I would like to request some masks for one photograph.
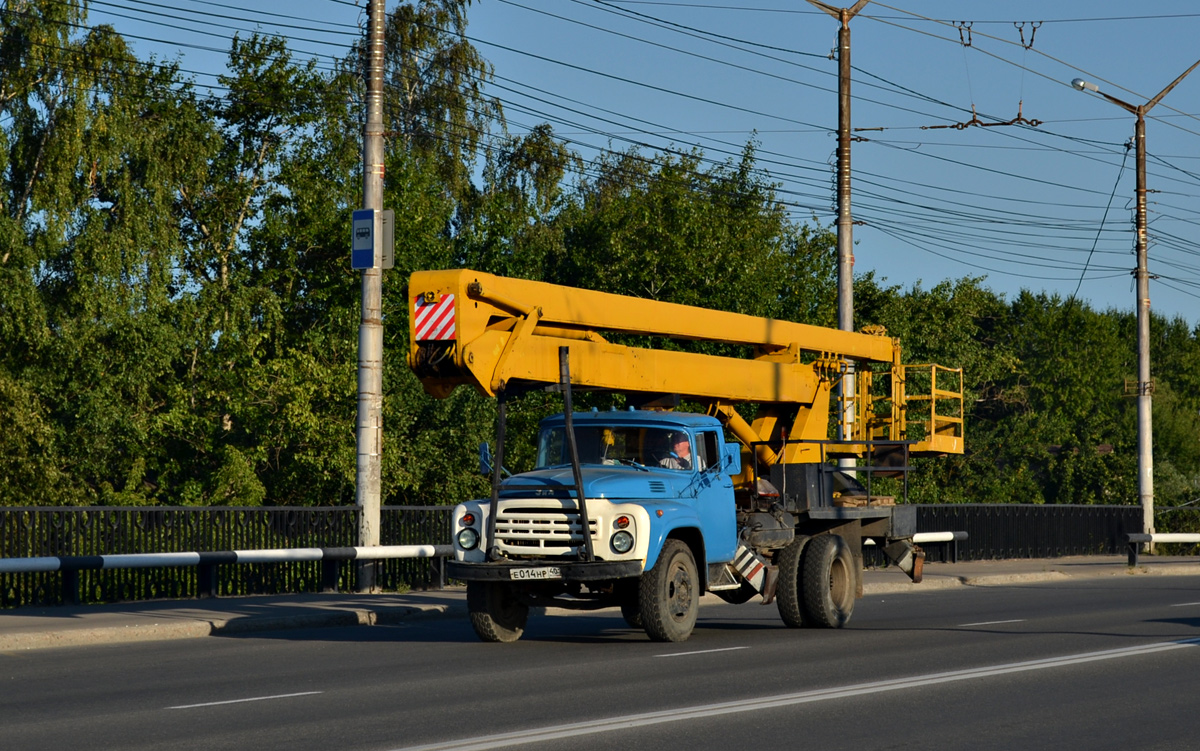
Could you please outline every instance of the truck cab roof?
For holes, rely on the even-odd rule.
[[[720,422],[715,418],[705,415],[693,413],[640,410],[595,410],[586,412],[575,412],[572,416],[575,423],[580,426],[601,424],[606,425],[622,424],[673,429],[682,428],[691,431],[706,428],[721,428]],[[565,425],[565,416],[560,413],[543,419],[539,424],[540,429]]]

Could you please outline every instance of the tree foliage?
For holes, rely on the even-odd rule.
[[[470,169],[480,144],[485,142],[493,124],[502,114],[498,100],[485,94],[485,86],[492,74],[491,66],[465,37],[470,0],[416,0],[398,5],[387,19],[385,41],[386,71],[385,121],[389,127],[392,151],[416,153],[432,162],[445,190],[456,197],[469,189]],[[365,57],[361,45],[356,53],[361,71],[365,68]]]
[[[138,60],[111,28],[88,28],[82,2],[27,0],[0,13],[0,456],[0,504],[212,504],[333,505],[353,502],[360,276],[348,267],[348,218],[361,196],[362,50],[356,48],[332,73],[292,58],[282,40],[255,36],[234,39],[219,95],[198,92],[172,63]],[[587,165],[545,124],[512,136],[487,86],[492,67],[464,36],[470,0],[414,0],[397,5],[387,18],[385,204],[396,209],[396,267],[385,275],[385,503],[451,503],[487,488],[476,470],[476,445],[492,436],[496,404],[463,388],[446,401],[429,398],[406,366],[409,273],[420,269],[465,266],[504,275],[823,325],[835,323],[835,240],[828,227],[795,222],[756,161],[753,141],[738,158],[713,163],[702,152],[607,151]],[[1124,388],[1136,371],[1134,316],[1029,292],[1007,301],[972,277],[902,290],[866,274],[856,281],[856,323],[882,325],[903,341],[908,362],[937,362],[966,371],[967,450],[965,456],[925,461],[913,484],[914,500],[1046,503],[1132,503],[1136,494],[1136,406]],[[1156,317],[1152,324],[1156,490],[1160,506],[1200,499],[1200,331]],[[509,466],[529,466],[536,420],[562,407],[553,395],[533,392],[509,404]]]

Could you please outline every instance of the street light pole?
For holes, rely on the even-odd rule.
[[[1135,216],[1136,238],[1137,351],[1138,363],[1137,404],[1138,494],[1143,513],[1143,533],[1154,534],[1154,508],[1152,430],[1152,404],[1153,384],[1150,371],[1150,301],[1147,253],[1147,225],[1145,115],[1171,90],[1200,64],[1198,61],[1144,105],[1136,106],[1099,90],[1098,86],[1077,77],[1070,84],[1078,90],[1092,92],[1117,105],[1136,116],[1134,142],[1136,154],[1136,209]]]
[[[849,21],[871,0],[859,0],[851,8],[837,8],[817,0],[806,0],[840,21],[838,40],[839,90],[837,166],[838,171],[837,188],[838,217],[837,222],[838,280],[838,328],[844,331],[854,331],[853,279],[853,222],[851,212],[851,70]],[[853,364],[841,382],[842,412],[842,429],[840,435],[841,440],[851,440],[855,414],[854,402],[855,384]],[[838,462],[843,466],[854,466],[854,459],[845,459]]]
[[[382,367],[383,345],[382,312],[382,269],[365,268],[362,277],[362,311],[359,330],[358,401],[356,432],[356,503],[359,513],[358,545],[367,547],[380,545],[382,412]],[[363,208],[381,211],[383,203],[384,148],[383,137],[383,83],[385,20],[385,0],[370,0],[368,7],[368,35],[366,80],[367,96],[367,114],[364,132],[363,161]],[[360,561],[357,567],[358,591],[372,591],[376,585],[377,561]]]

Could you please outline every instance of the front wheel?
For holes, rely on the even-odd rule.
[[[616,591],[620,604],[621,614],[627,624],[633,629],[642,630],[644,626],[640,603],[640,584],[638,579],[628,579],[618,583]]]
[[[808,543],[801,560],[802,609],[804,622],[808,625],[825,628],[840,628],[848,622],[853,612],[856,594],[856,580],[855,559],[848,544],[838,535],[826,534],[812,538]]]
[[[518,600],[510,585],[501,582],[467,581],[467,602],[470,619],[475,632],[481,640],[489,642],[515,642],[523,635],[528,615],[529,607]]]
[[[691,550],[685,543],[672,539],[665,542],[654,567],[642,575],[639,596],[642,625],[652,640],[664,642],[681,642],[686,640],[692,632],[698,615],[699,601],[701,594],[697,569]]]

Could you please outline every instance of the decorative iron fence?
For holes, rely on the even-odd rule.
[[[917,532],[966,531],[968,536],[958,547],[959,560],[987,560],[1033,558],[1050,558],[1080,555],[1125,555],[1127,547],[1124,534],[1142,532],[1142,510],[1139,506],[1030,505],[1019,504],[948,504],[944,505],[918,505]],[[931,557],[926,560],[945,560]]]
[[[154,552],[200,552],[286,548],[355,546],[358,532],[357,508],[178,508],[35,508],[0,508],[0,557],[80,556]],[[63,577],[59,572],[0,574],[0,607],[59,604],[77,599],[83,603],[194,597],[200,591],[199,570],[188,568],[113,569],[78,571],[78,592],[64,592]],[[222,596],[317,591],[322,583],[321,561],[296,561],[284,563],[254,563],[219,567],[214,590]],[[381,545],[448,543],[451,507],[384,507],[381,516]],[[393,559],[375,562],[377,584],[385,589],[430,588],[443,584],[440,559]],[[355,588],[357,567],[351,563],[340,566],[338,589],[349,590]]]
[[[381,544],[392,545],[450,544],[452,537],[451,526],[453,506],[432,506],[414,507],[384,506],[381,515]],[[377,562],[376,583],[385,590],[398,590],[403,588],[422,589],[441,588],[445,583],[441,558],[428,559],[393,559]],[[343,577],[352,576],[354,566],[343,566]],[[346,580],[338,589],[353,589],[354,583]]]
[[[156,552],[200,552],[284,548],[353,546],[357,538],[357,508],[101,508],[0,508],[0,557],[72,556]],[[969,537],[964,542],[930,545],[927,561],[971,560],[1051,557],[1094,554],[1126,555],[1125,534],[1141,532],[1140,506],[1102,506],[959,504],[917,506],[917,532],[966,531]],[[156,569],[110,569],[78,572],[79,601],[88,603],[130,600],[195,597],[200,589],[196,568],[160,568]],[[323,580],[320,561],[294,562],[220,566],[215,589],[220,596],[318,591]],[[450,506],[412,507],[384,506],[381,517],[381,545],[447,544],[450,540]],[[60,604],[73,599],[74,592],[65,592],[60,572],[39,573],[0,574],[0,607]],[[440,587],[443,581],[440,558],[428,559],[394,559],[377,562],[377,584],[387,590]],[[341,564],[337,588],[350,591],[356,587],[356,564]],[[880,565],[868,551],[867,562]]]

